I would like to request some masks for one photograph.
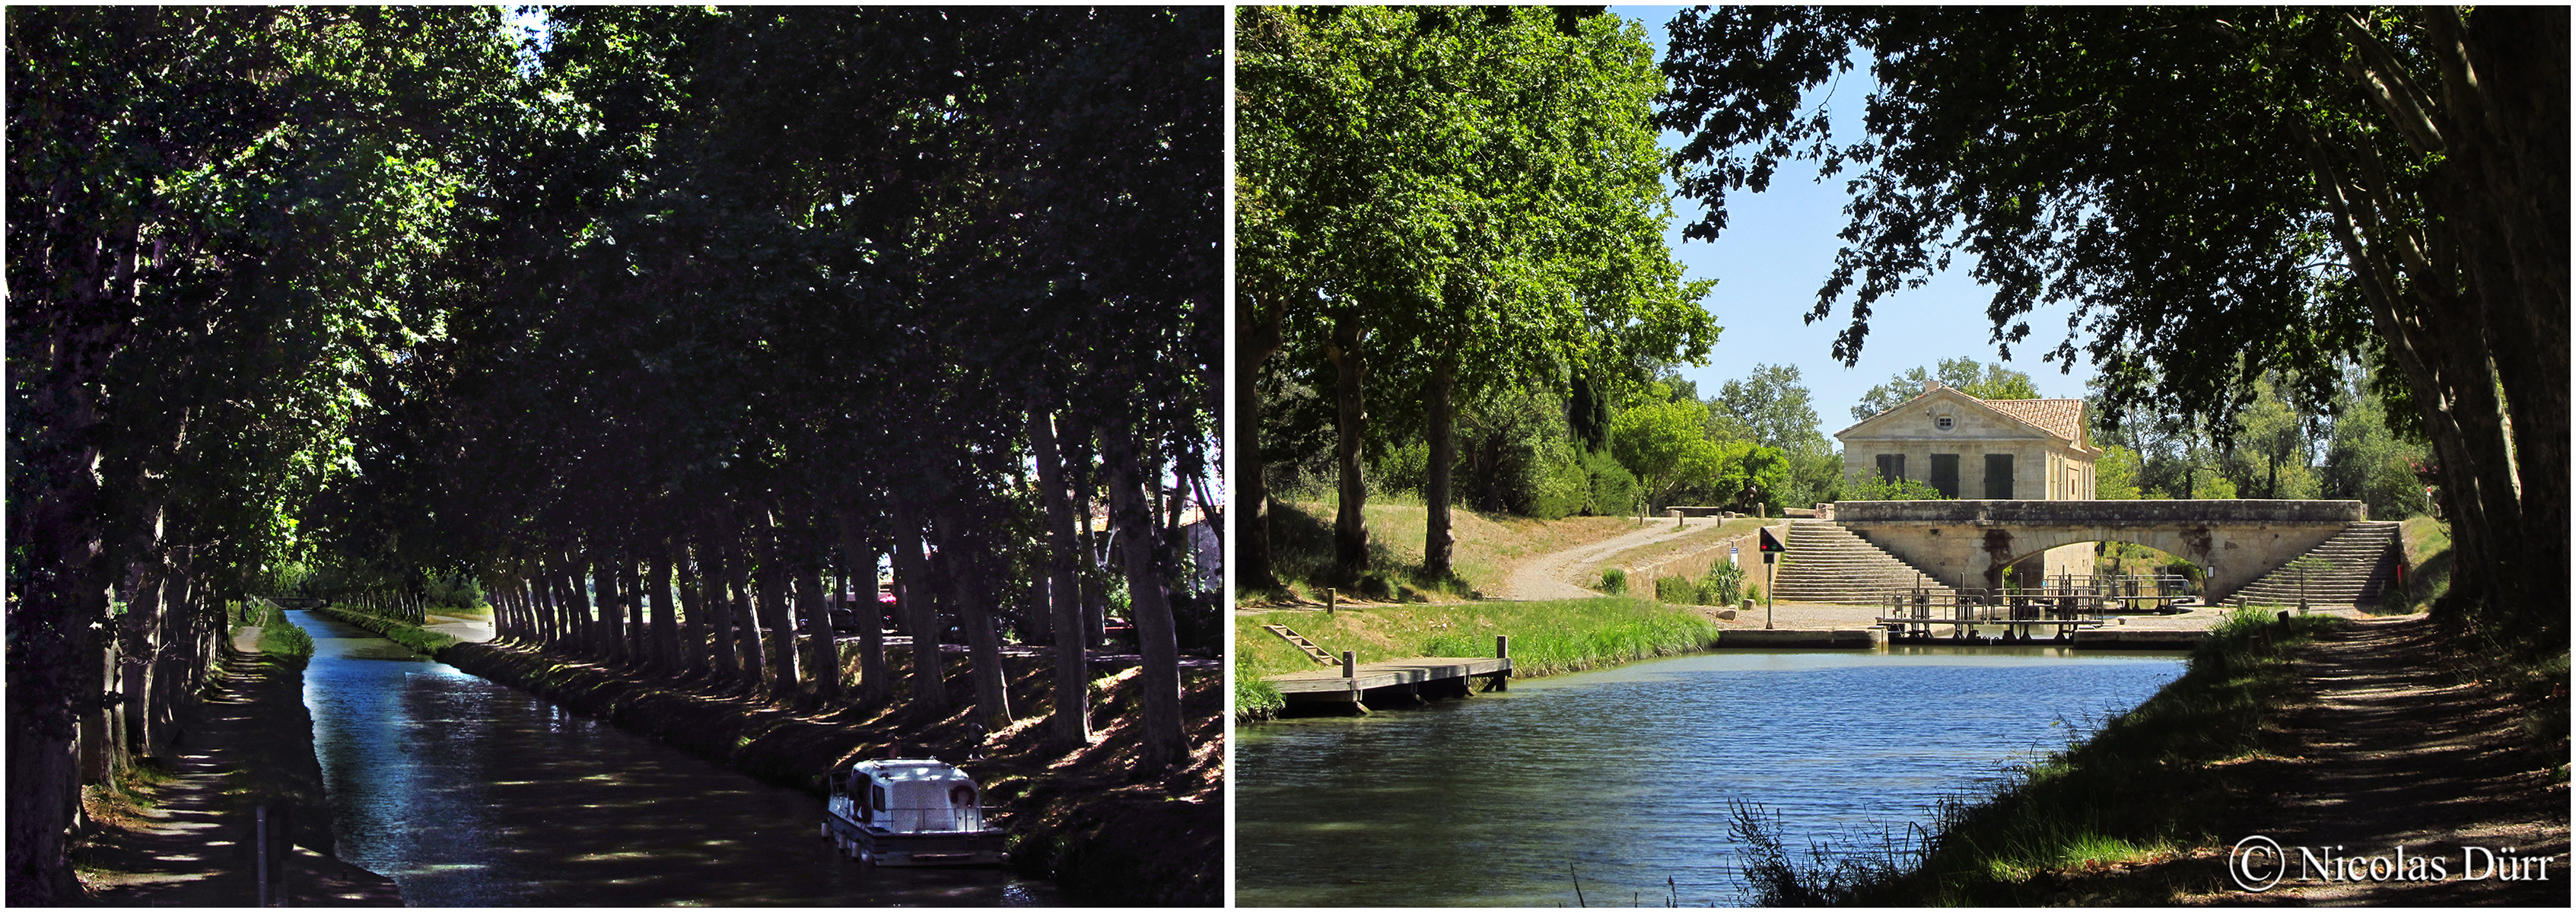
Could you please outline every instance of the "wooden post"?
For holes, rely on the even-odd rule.
[[[1328,587],[1323,590],[1326,609],[1328,616],[1334,614],[1335,610],[1336,594],[1334,589]]]
[[[1511,672],[1506,668],[1489,677],[1489,691],[1507,691],[1507,680]],[[1509,659],[1509,635],[1496,635],[1496,655],[1498,659]]]
[[[1341,662],[1342,676],[1346,679],[1355,678],[1356,663],[1355,658],[1355,651],[1345,651],[1341,652]]]

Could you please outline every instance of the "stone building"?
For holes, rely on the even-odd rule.
[[[2093,500],[2095,461],[2102,452],[2087,441],[2085,403],[2080,399],[1983,400],[1933,382],[1916,398],[1835,433],[1844,448],[1846,478],[1854,483],[1874,478],[1901,478],[1924,482],[1951,499]],[[2042,562],[2028,562],[2016,567],[2016,579],[2092,572],[2092,545],[2074,545],[2049,551]]]

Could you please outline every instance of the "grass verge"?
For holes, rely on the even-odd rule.
[[[261,632],[257,642],[260,652],[308,659],[314,654],[315,645],[309,634],[286,618],[282,610],[263,602],[266,607],[260,626]]]
[[[1421,572],[1428,519],[1427,506],[1399,501],[1366,506],[1372,572],[1360,579],[1346,579],[1335,570],[1332,521],[1336,509],[1331,502],[1279,502],[1270,515],[1273,567],[1285,591],[1244,592],[1246,598],[1292,597],[1320,602],[1320,588],[1329,586],[1362,593],[1375,587],[1400,596],[1404,587],[1425,595],[1438,594],[1456,598],[1500,591],[1512,568],[1527,558],[1635,531],[1638,521],[1627,517],[1573,517],[1548,522],[1503,514],[1487,514],[1461,507],[1452,508],[1452,575],[1444,579]]]
[[[1258,682],[1266,676],[1322,668],[1261,625],[1284,624],[1333,655],[1350,650],[1361,663],[1420,656],[1492,656],[1496,635],[1510,636],[1515,678],[1555,675],[1706,649],[1716,638],[1717,626],[1690,609],[1663,605],[1647,599],[1611,597],[1583,600],[1380,606],[1346,609],[1330,614],[1304,610],[1236,615],[1237,682]],[[1251,712],[1246,687],[1237,685],[1236,713]]]
[[[361,627],[418,652],[436,657],[440,651],[459,642],[454,637],[425,630],[407,622],[359,612],[342,606],[330,606],[314,610]]]
[[[2068,898],[2061,873],[2153,860],[2187,848],[2220,842],[2237,763],[2264,754],[2271,714],[2297,687],[2288,650],[2343,620],[2327,616],[2292,617],[2285,627],[2270,612],[2244,610],[2227,617],[2191,656],[2186,673],[2130,712],[2109,721],[2087,740],[2031,764],[2023,776],[1980,802],[1943,802],[1933,825],[1910,841],[1884,839],[1876,849],[1842,853],[1811,846],[1809,863],[1791,858],[1754,808],[1737,813],[1738,840],[1748,845],[1744,869],[1762,905],[1833,903],[1884,906],[1938,905],[2151,904],[2167,902],[2172,886],[2149,881],[2113,880],[2113,890],[2136,892],[2134,896]]]

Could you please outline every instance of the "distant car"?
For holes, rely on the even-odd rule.
[[[1112,616],[1104,619],[1103,631],[1105,641],[1132,649],[1137,649],[1140,642],[1132,622],[1128,620]]]

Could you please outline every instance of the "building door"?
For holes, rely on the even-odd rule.
[[[2013,499],[2013,454],[1988,454],[1985,458],[1985,496],[1990,499]]]
[[[1959,456],[1955,454],[1944,454],[1936,453],[1930,455],[1930,466],[1928,482],[1945,498],[1956,499],[1959,495]]]
[[[1903,454],[1879,454],[1876,458],[1880,480],[1894,482],[1905,478]]]

